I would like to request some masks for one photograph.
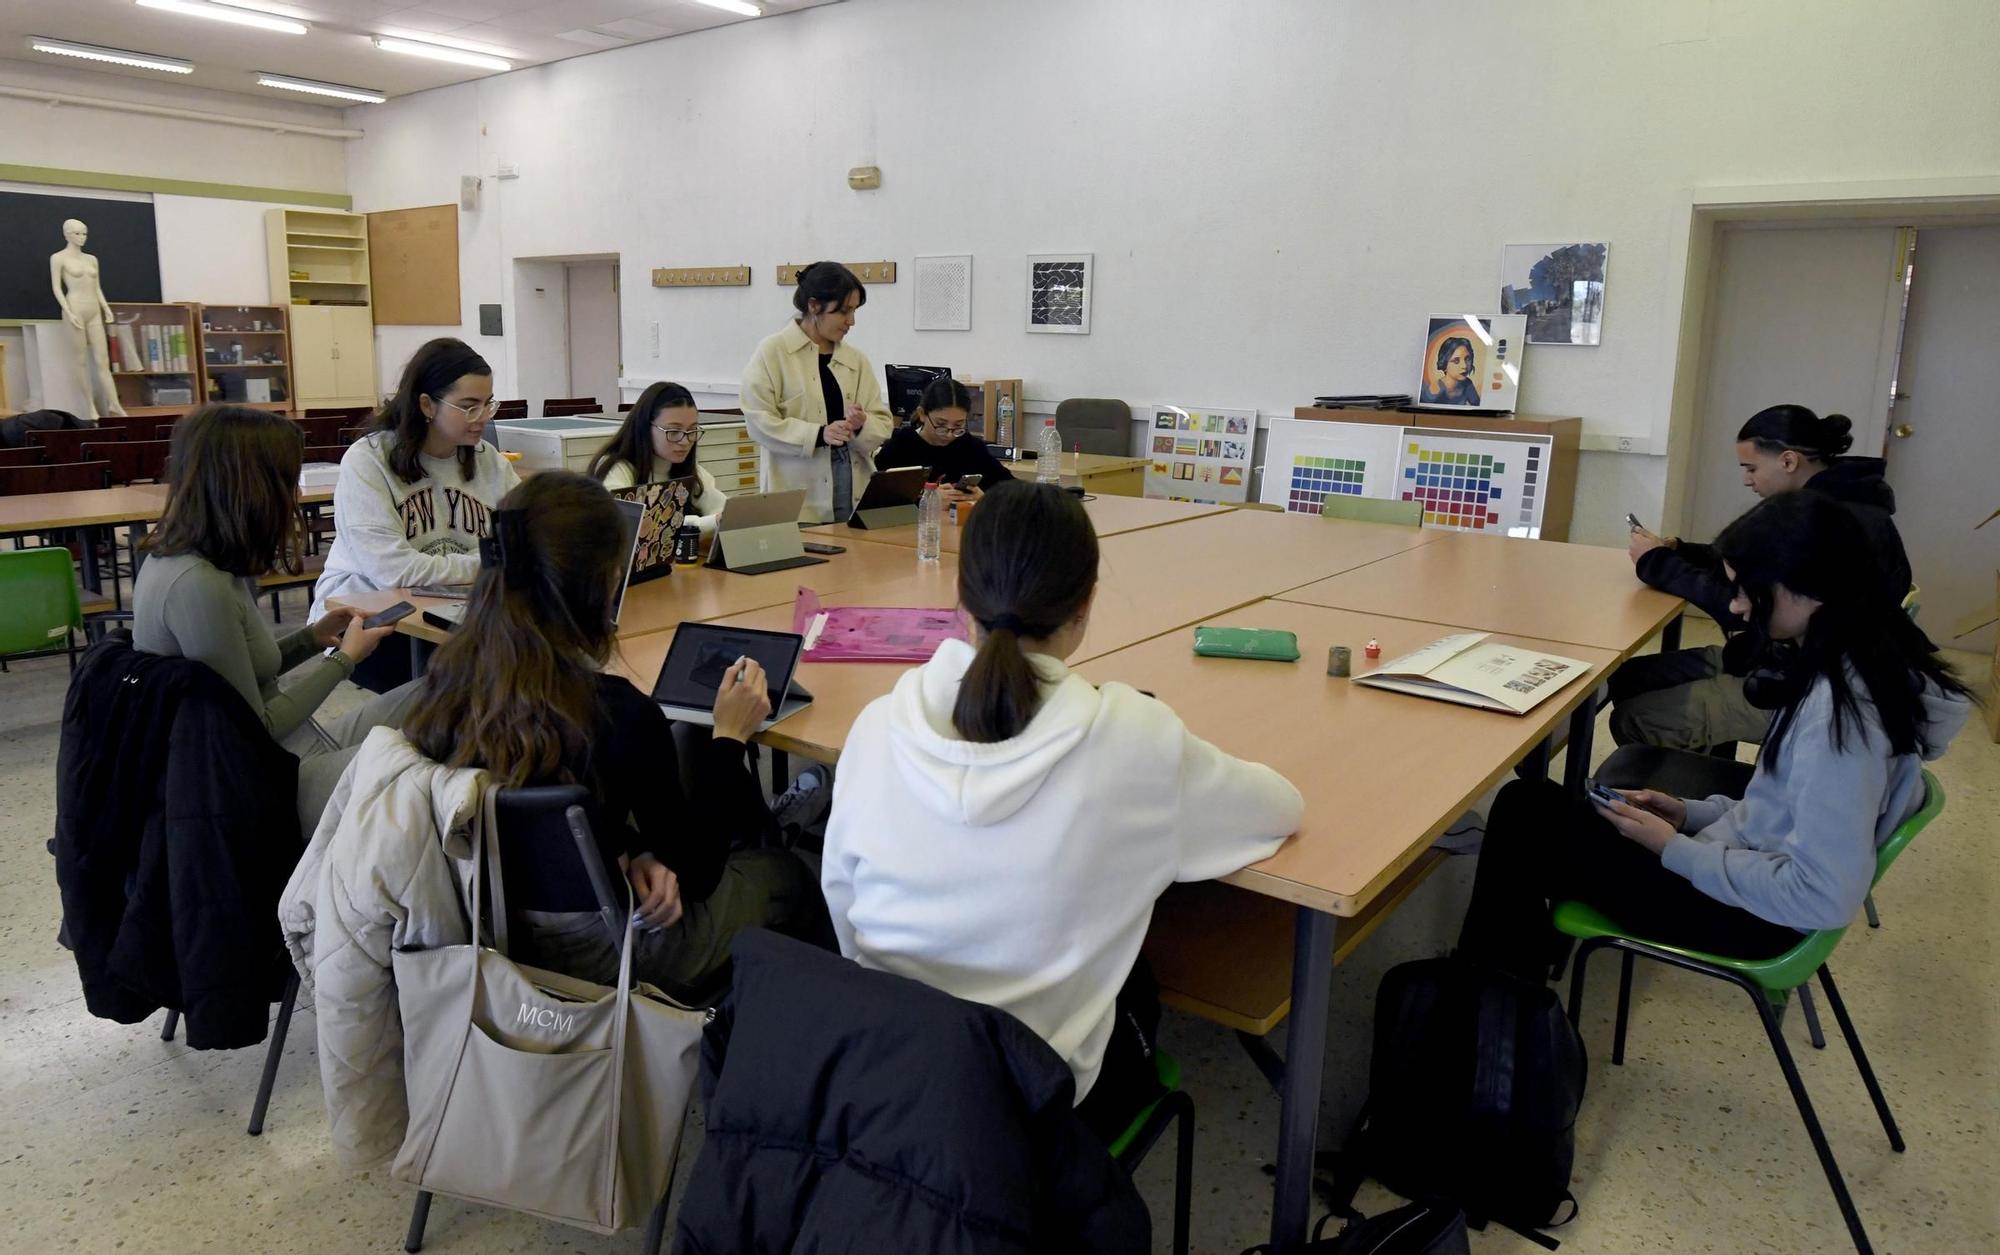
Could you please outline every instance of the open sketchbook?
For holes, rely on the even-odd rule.
[[[1520,646],[1488,643],[1486,633],[1465,633],[1445,637],[1418,650],[1389,661],[1368,674],[1355,676],[1354,683],[1519,715],[1525,713],[1591,669],[1588,663]]]

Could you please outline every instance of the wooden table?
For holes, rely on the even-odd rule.
[[[145,491],[148,486],[122,486],[109,488],[0,497],[0,537],[74,529],[83,531],[82,584],[92,593],[101,592],[102,579],[97,560],[97,541],[119,525],[129,526],[133,543],[145,535],[149,524],[159,519],[164,505],[163,494]],[[114,577],[114,605],[123,605]]]
[[[1227,512],[1234,507],[1219,504],[1175,502],[1131,496],[1098,495],[1082,502],[1100,538],[1173,524]],[[881,529],[859,529],[843,524],[828,524],[803,529],[841,545],[854,538],[915,549],[918,529],[913,525]],[[957,553],[963,529],[948,517],[942,538],[943,552]]]
[[[1446,532],[1433,544],[1279,594],[1283,600],[1461,626],[1619,651],[1621,662],[1681,611],[1682,600],[1639,583],[1626,552],[1613,548]]]
[[[1148,459],[1142,457],[1064,452],[1060,458],[1063,484],[1082,487],[1089,494],[1143,497],[1145,475]],[[1037,464],[1036,460],[1025,459],[1004,464],[1014,476],[1031,480],[1035,478]]]

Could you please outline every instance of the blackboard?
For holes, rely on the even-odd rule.
[[[50,283],[50,256],[66,247],[61,224],[72,217],[83,221],[90,231],[84,250],[97,258],[107,301],[157,303],[163,300],[153,203],[0,191],[0,319],[56,319],[62,316]]]

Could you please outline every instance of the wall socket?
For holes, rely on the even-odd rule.
[[[1636,451],[1637,442],[1634,438],[1627,436],[1621,436],[1616,438],[1616,451],[1622,453],[1631,453]]]

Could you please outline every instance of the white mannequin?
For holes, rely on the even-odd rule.
[[[76,329],[74,368],[89,412],[80,417],[92,421],[102,416],[124,416],[109,365],[107,329],[115,319],[102,291],[98,259],[82,251],[88,237],[87,225],[71,218],[62,225],[67,246],[50,257],[52,289],[72,328]]]

